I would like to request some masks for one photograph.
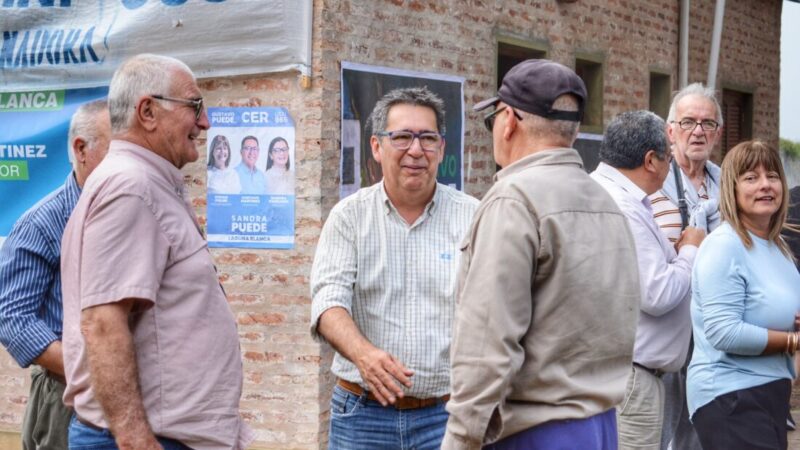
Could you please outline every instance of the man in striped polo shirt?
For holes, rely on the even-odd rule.
[[[713,90],[698,83],[692,83],[681,90],[674,96],[668,115],[667,134],[671,143],[674,159],[662,189],[650,196],[655,219],[665,237],[675,244],[682,235],[683,221],[679,205],[682,198],[686,206],[684,210],[688,225],[704,229],[709,233],[721,223],[718,208],[720,173],[720,167],[709,160],[712,151],[722,133],[723,120],[720,106]],[[665,390],[665,407],[661,449],[666,450],[671,440],[675,449],[697,450],[701,447],[688,417],[685,392],[685,367],[679,372],[666,374],[663,378]],[[675,167],[679,168],[676,178]]]
[[[337,352],[331,370],[338,379],[332,396],[329,449],[439,449],[448,417],[445,407],[450,391],[450,363],[449,352],[454,309],[459,246],[479,201],[435,180],[444,152],[444,102],[426,88],[394,89],[378,101],[371,115],[372,135],[370,141],[373,158],[381,165],[384,180],[337,203],[323,227],[311,275],[312,314],[311,331],[313,338],[329,342]]]
[[[720,173],[720,167],[709,160],[712,151],[722,133],[722,113],[713,90],[705,87],[698,82],[684,88],[675,95],[670,108],[668,118],[667,134],[672,145],[675,163],[672,164],[663,188],[650,197],[656,220],[665,236],[673,243],[678,241],[682,230],[682,220],[679,206],[680,198],[677,183],[682,186],[682,196],[686,203],[686,211],[693,225],[704,225],[708,233],[721,223],[718,208]],[[680,169],[677,180],[674,171],[676,166]]]
[[[83,185],[89,175],[104,157],[109,146],[110,124],[107,103],[103,100],[85,104],[79,107],[72,118],[69,130],[70,159],[73,167],[64,184],[27,211],[15,224],[0,253],[0,341],[19,365],[24,368],[33,364],[31,389],[23,422],[22,438],[24,449],[67,449],[67,429],[72,411],[61,402],[65,386],[61,343],[62,333],[62,302],[60,260],[62,235],[68,219],[77,202]]]

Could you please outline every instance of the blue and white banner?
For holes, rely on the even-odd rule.
[[[57,89],[108,85],[113,72],[123,60],[140,53],[155,53],[175,57],[186,63],[199,78],[297,70],[310,76],[312,0],[0,0],[0,33],[2,40],[0,51],[0,91],[16,91],[34,89]]]
[[[67,138],[70,120],[75,110],[83,103],[106,97],[107,87],[97,88],[65,90],[33,91],[9,93],[0,93],[0,204],[0,243],[7,236],[16,220],[28,209],[46,195],[64,183],[71,170]]]
[[[285,107],[231,108],[208,108],[208,114],[211,126],[207,133],[208,153],[207,235],[209,247],[236,247],[289,249],[294,247],[295,223],[295,132],[294,123]]]

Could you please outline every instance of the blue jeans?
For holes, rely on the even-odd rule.
[[[73,415],[70,421],[68,441],[70,450],[118,450],[115,439],[109,430],[94,428],[84,424],[77,420],[77,416]],[[189,447],[175,440],[164,438],[158,438],[159,442],[165,450],[191,450]]]
[[[392,449],[439,450],[448,418],[444,402],[425,408],[405,410],[398,410],[391,406],[384,407],[379,403],[368,399],[366,392],[359,397],[337,385],[334,389],[331,401],[331,422],[329,440],[329,450],[377,450]]]

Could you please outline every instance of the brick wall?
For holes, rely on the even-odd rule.
[[[498,35],[547,44],[549,57],[572,67],[576,53],[600,55],[604,61],[604,124],[621,111],[648,107],[649,71],[655,69],[672,73],[673,87],[677,86],[679,7],[678,0],[581,0],[574,3],[522,0],[314,0],[313,88],[301,90],[296,72],[205,80],[199,83],[209,106],[284,106],[296,121],[296,172],[297,176],[296,247],[290,251],[213,249],[212,253],[239,324],[245,368],[243,414],[257,432],[257,447],[280,449],[313,449],[327,442],[328,404],[333,378],[330,373],[331,349],[312,343],[307,331],[310,309],[308,278],[318,235],[325,217],[338,199],[340,117],[340,61],[344,61],[466,76],[465,91],[466,114],[464,170],[466,192],[479,197],[490,187],[495,165],[491,157],[491,140],[471,106],[494,93],[495,82],[496,40]],[[754,134],[777,144],[780,1],[742,0],[728,3],[717,84],[751,87],[754,95]],[[18,431],[27,394],[27,375],[13,364],[7,354],[0,352],[0,430]],[[714,0],[693,0],[689,81],[705,80],[714,10]],[[205,221],[205,161],[201,160],[184,169],[198,215]]]

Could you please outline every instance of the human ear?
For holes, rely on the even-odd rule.
[[[143,128],[148,131],[152,131],[156,129],[156,119],[155,102],[152,98],[146,97],[138,101],[136,108],[136,119]]]
[[[381,163],[381,155],[380,142],[378,137],[373,135],[370,139],[370,144],[372,152],[373,157],[376,162]]]

